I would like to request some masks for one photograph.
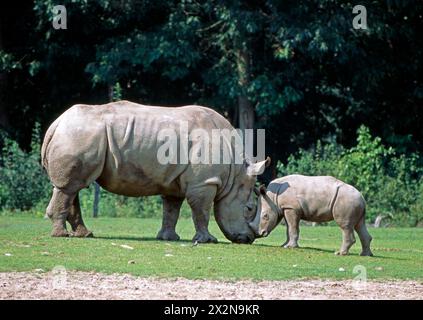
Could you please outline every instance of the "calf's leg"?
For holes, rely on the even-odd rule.
[[[284,212],[285,217],[286,221],[288,238],[286,243],[282,246],[285,248],[295,248],[299,247],[298,243],[299,235],[299,226],[300,218],[296,211],[292,209],[285,209]]]
[[[286,241],[280,246],[284,247],[288,244],[290,239],[289,234],[289,226],[287,222],[285,217],[284,216],[286,228]]]

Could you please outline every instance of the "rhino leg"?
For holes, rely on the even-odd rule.
[[[299,227],[300,217],[295,210],[291,209],[285,209],[284,212],[287,228],[287,240],[283,245],[284,248],[295,248],[299,247],[298,243],[299,235]]]
[[[289,232],[289,227],[285,217],[284,216],[286,228],[286,241],[280,246],[284,247],[288,244],[290,239]]]
[[[365,222],[364,214],[362,217],[355,227],[355,229],[359,236],[362,247],[362,251],[360,255],[363,256],[373,256],[373,254],[370,248],[370,244],[372,240],[372,238],[368,231]]]
[[[339,251],[334,254],[339,255],[347,255],[352,245],[356,242],[353,228],[347,226],[345,227],[340,227],[342,228],[343,236],[343,241],[341,247]]]
[[[46,211],[47,215],[52,221],[52,231],[51,236],[56,237],[67,237],[70,235],[66,228],[66,220],[70,212],[73,199],[75,195],[68,194],[59,189],[54,186],[53,194]]]
[[[69,213],[67,217],[67,220],[70,224],[72,228],[71,236],[78,237],[93,237],[93,233],[87,229],[84,223],[82,218],[78,194],[77,194],[74,199]]]
[[[163,204],[163,215],[162,226],[161,230],[157,234],[156,238],[160,240],[172,241],[176,241],[180,239],[179,235],[176,233],[175,229],[180,212],[180,209],[184,199],[183,198],[179,198],[166,196],[162,196]]]
[[[198,187],[193,190],[189,190],[187,193],[187,200],[192,210],[192,215],[196,231],[196,233],[192,240],[193,242],[204,243],[212,242],[213,243],[217,243],[217,239],[209,233],[208,229],[209,219],[209,213],[212,207],[213,201],[215,197],[216,191],[216,186],[205,186],[203,187]]]

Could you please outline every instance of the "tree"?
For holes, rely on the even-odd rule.
[[[18,0],[18,8],[1,10],[3,33],[3,49],[0,53],[0,70],[8,79],[0,85],[7,94],[2,105],[2,114],[13,120],[11,133],[28,146],[33,123],[38,119],[45,129],[57,115],[74,103],[106,103],[108,86],[120,82],[124,99],[148,104],[179,105],[196,103],[211,106],[227,117],[236,126],[265,128],[268,137],[266,147],[274,158],[283,159],[301,147],[307,147],[318,139],[335,140],[347,146],[353,145],[356,130],[363,122],[387,143],[404,152],[420,150],[423,139],[423,132],[420,128],[423,112],[420,107],[423,98],[422,69],[422,40],[417,31],[423,22],[420,16],[423,5],[422,1],[362,1],[368,12],[368,30],[355,30],[352,26],[352,4],[340,0],[282,1],[268,0],[252,1],[136,0],[110,1],[63,0],[68,16],[68,30],[55,30],[51,27],[53,0],[38,0],[33,3]]]

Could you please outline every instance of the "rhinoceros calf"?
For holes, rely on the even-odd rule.
[[[300,219],[315,222],[324,222],[335,220],[342,230],[343,234],[343,241],[340,250],[337,254],[344,255],[348,254],[350,247],[355,243],[354,230],[358,233],[362,246],[361,256],[373,256],[369,246],[372,239],[367,230],[365,222],[365,200],[357,189],[333,177],[327,176],[315,176],[289,175],[272,181],[266,189],[263,185],[259,190],[255,190],[260,197],[258,205],[256,218],[250,224],[259,237],[267,236],[284,217],[287,225],[287,240],[282,246],[289,248],[298,247],[299,229]]]
[[[251,243],[254,239],[254,233],[249,226],[245,217],[249,215],[254,217],[254,206],[251,202],[257,172],[262,172],[268,161],[251,164],[246,162],[239,164],[234,161],[228,164],[193,163],[180,161],[162,164],[158,159],[158,153],[163,144],[159,137],[160,129],[173,129],[176,135],[180,134],[182,122],[187,124],[187,134],[193,133],[195,129],[201,129],[211,136],[214,129],[234,129],[226,119],[211,109],[199,106],[188,106],[176,108],[146,106],[124,101],[97,106],[76,105],[64,112],[59,118],[55,120],[46,133],[41,150],[42,162],[54,187],[52,197],[46,211],[53,223],[52,236],[69,236],[66,226],[66,220],[71,224],[74,236],[83,237],[92,236],[91,231],[87,230],[82,219],[78,197],[78,191],[96,181],[105,189],[116,194],[136,197],[154,195],[162,195],[164,212],[162,227],[156,238],[166,240],[179,240],[175,229],[182,201],[186,198],[193,212],[193,219],[196,231],[193,241],[204,242],[214,242],[218,241],[208,232],[209,212],[214,203],[215,220],[226,237],[234,242]],[[234,148],[233,144],[227,143],[220,148]],[[177,136],[178,144],[182,138]],[[210,142],[206,148],[212,148]]]

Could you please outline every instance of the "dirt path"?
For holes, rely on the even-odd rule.
[[[41,271],[37,272],[0,273],[0,299],[423,299],[423,281],[372,281],[361,287],[352,281],[315,280],[299,281],[239,281],[235,282],[204,280],[142,278],[129,275],[116,274],[110,275],[96,273],[78,272],[70,272],[64,273],[60,271],[46,273]]]

